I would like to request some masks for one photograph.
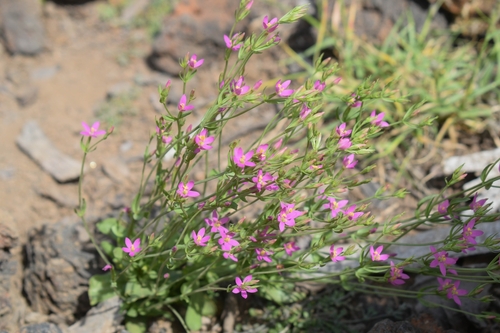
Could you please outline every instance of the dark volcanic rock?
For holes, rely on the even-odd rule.
[[[88,280],[93,273],[99,271],[97,260],[82,223],[75,218],[66,218],[53,225],[45,225],[39,230],[31,230],[29,237],[29,241],[26,247],[26,257],[27,265],[24,276],[24,291],[34,311],[46,314],[52,313],[67,324],[74,322],[75,317],[81,317],[90,307],[87,294],[88,286]]]

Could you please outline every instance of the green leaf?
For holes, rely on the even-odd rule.
[[[110,273],[106,273],[108,274],[95,275],[90,278],[88,296],[89,294],[90,303],[92,306],[97,304],[116,295],[113,289],[111,284],[112,282]]]
[[[138,282],[132,281],[128,282],[125,287],[125,294],[132,297],[137,297],[141,298],[149,296],[155,293],[151,289],[141,286]]]
[[[115,236],[115,237],[120,238],[124,237],[126,232],[126,228],[122,225],[119,222],[111,227],[111,230]]]
[[[281,305],[294,302],[297,302],[304,299],[307,296],[305,292],[295,292],[290,290],[294,287],[292,285],[288,288],[284,288],[284,285],[267,285],[259,287],[259,294],[265,298],[269,300],[273,301]]]
[[[127,331],[130,333],[145,333],[147,329],[146,323],[143,321],[139,319],[129,319],[127,318],[125,326]]]
[[[102,233],[106,235],[109,235],[110,232],[112,227],[118,224],[118,222],[116,218],[108,218],[96,224],[97,229]]]
[[[114,248],[114,246],[108,241],[102,241],[101,244],[101,246],[105,254],[108,254],[106,255],[111,256],[113,252]]]
[[[201,329],[202,325],[202,321],[201,314],[192,306],[194,305],[190,305],[187,310],[186,313],[185,317],[185,321],[189,329],[193,331],[197,331]]]
[[[123,255],[124,253],[122,249],[118,247],[115,247],[113,250],[113,260],[114,262],[118,262],[122,260],[123,259]]]

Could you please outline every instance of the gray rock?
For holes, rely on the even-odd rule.
[[[64,188],[51,183],[43,186],[35,186],[35,191],[41,196],[48,199],[52,200],[60,206],[65,207],[76,208],[78,205],[78,197],[73,189]]]
[[[23,327],[20,331],[20,333],[62,333],[61,329],[55,325],[51,323],[42,323],[40,324],[36,324]]]
[[[38,95],[38,88],[34,86],[26,86],[28,87],[23,87],[16,90],[15,94],[16,96],[16,100],[21,107],[25,107],[30,105],[34,103],[37,99]]]
[[[119,184],[127,181],[130,175],[130,172],[128,167],[124,161],[118,157],[112,157],[105,160],[103,167],[103,171],[110,179]]]
[[[44,314],[52,313],[51,318],[61,318],[59,323],[66,324],[73,323],[75,318],[87,312],[90,306],[87,294],[88,288],[88,280],[92,274],[100,271],[96,256],[93,252],[93,247],[89,241],[82,224],[76,217],[66,218],[55,224],[45,225],[39,230],[35,228],[29,232],[29,239],[26,248],[26,259],[27,263],[24,276],[24,290],[31,305],[32,310]]]
[[[31,79],[36,80],[46,80],[52,78],[60,69],[59,65],[55,65],[57,66],[44,67],[38,68],[32,71],[31,74]]]
[[[42,20],[42,3],[37,0],[0,0],[0,21],[2,24],[3,37],[6,49],[13,54],[35,55],[42,51],[45,45],[45,37],[44,26]]]
[[[121,300],[117,297],[113,297],[101,303],[87,313],[84,318],[69,327],[67,331],[69,333],[103,333],[114,332],[114,330],[123,319],[123,314],[120,313]]]
[[[78,161],[64,154],[54,147],[53,143],[46,137],[42,130],[35,121],[30,121],[25,124],[22,130],[21,134],[17,137],[16,142],[20,149],[38,164],[55,179],[62,183],[75,180],[79,178],[81,165]]]
[[[500,148],[496,148],[498,149],[483,151],[479,152],[461,156],[455,156],[445,159],[442,163],[444,171],[446,175],[452,174],[458,167],[462,166],[461,172],[480,172],[489,164],[500,158]],[[491,172],[494,172],[499,169],[494,167]],[[498,172],[495,173],[498,175]]]

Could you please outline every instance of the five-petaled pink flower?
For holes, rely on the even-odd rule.
[[[387,122],[383,121],[383,120],[385,113],[376,114],[376,110],[373,110],[371,114],[370,113],[370,117],[374,118],[371,122],[373,125],[381,127],[388,127],[389,125]]]
[[[279,214],[278,213],[279,229],[282,233],[285,229],[285,225],[291,227],[295,226],[295,218],[296,218],[304,214],[304,212],[301,212],[297,210],[295,210],[295,204],[290,204],[281,202],[280,204],[281,206],[281,210]]]
[[[351,139],[342,137],[342,138],[339,139],[338,144],[338,149],[343,150],[345,150],[351,147],[352,145]]]
[[[192,69],[195,69],[199,67],[204,63],[204,59],[201,59],[197,60],[197,55],[195,54],[193,54],[189,60],[188,62],[188,66]]]
[[[125,239],[125,243],[126,247],[122,247],[122,250],[126,253],[128,253],[132,258],[136,254],[141,251],[140,244],[140,238],[136,239],[133,243],[128,237],[126,238]]]
[[[228,223],[229,219],[228,217],[224,217],[220,219],[219,218],[217,211],[214,210],[212,213],[212,218],[206,219],[205,218],[205,222],[211,227],[211,232],[220,232],[221,230],[227,233],[228,231],[229,230],[221,225]]]
[[[109,264],[106,264],[102,269],[103,271],[107,271],[111,269],[113,267]]]
[[[279,25],[278,22],[278,18],[276,17],[274,18],[270,21],[268,21],[268,16],[266,15],[263,20],[262,25],[263,23],[263,28],[265,29],[267,33],[271,33],[276,30]]]
[[[354,168],[358,162],[358,161],[354,159],[355,154],[351,154],[349,155],[344,157],[343,160],[343,164],[345,168],[350,169]]]
[[[269,256],[273,254],[273,252],[271,251],[260,248],[256,248],[255,251],[257,254],[257,260],[260,261],[265,261],[271,264],[272,260]]]
[[[289,242],[284,244],[284,249],[287,254],[287,255],[292,256],[292,253],[297,251],[300,250],[300,247],[296,246],[295,243],[295,242]]]
[[[265,161],[266,159],[266,152],[268,148],[268,144],[263,144],[258,146],[255,152],[256,157],[261,161]]]
[[[232,49],[230,50],[236,51],[240,49],[242,45],[241,43],[236,43],[235,45],[234,41],[236,41],[239,34],[237,33],[238,34],[234,34],[232,39],[230,38],[226,35],[224,35],[224,40],[227,48]]]
[[[405,280],[410,278],[407,274],[403,273],[403,269],[397,267],[392,261],[390,262],[391,266],[391,270],[390,274],[389,281],[392,285],[401,285],[405,283],[404,279]]]
[[[230,252],[225,252],[224,251],[223,256],[225,259],[230,259],[234,261],[234,262],[238,262],[238,260],[234,254]]]
[[[257,176],[252,178],[252,180],[255,184],[256,187],[259,192],[262,191],[262,187],[265,186],[267,187],[264,188],[269,190],[268,188],[271,183],[274,179],[274,178],[271,174],[267,172],[264,175],[262,170],[261,168],[258,172]],[[271,187],[271,190],[274,190],[274,187]]]
[[[239,80],[232,80],[230,83],[230,88],[233,93],[238,96],[243,95],[249,92],[250,88],[249,86],[244,85],[244,78],[245,77],[241,76],[237,79]]]
[[[383,248],[383,247],[381,244],[376,250],[372,247],[374,246],[370,246],[370,250],[371,260],[374,261],[383,261],[388,259],[390,255],[386,254],[382,254]]]
[[[243,154],[243,150],[240,146],[234,149],[234,151],[233,160],[235,164],[239,166],[241,168],[245,168],[245,166],[247,166],[251,167],[255,166],[255,163],[251,162],[251,160],[253,156],[253,151],[249,151],[247,154]]]
[[[482,199],[478,201],[477,199],[478,193],[476,192],[470,205],[470,208],[475,212],[480,208],[486,203],[487,199]]]
[[[474,218],[469,221],[464,227],[462,234],[462,238],[469,244],[476,245],[477,243],[475,238],[484,234],[484,232],[480,230],[473,230],[476,223],[476,219]]]
[[[447,290],[447,289],[451,284],[452,280],[450,279],[443,279],[439,277],[437,279],[439,284],[438,291],[440,291]]]
[[[347,209],[342,212],[347,216],[348,220],[350,220],[352,221],[357,219],[363,215],[365,214],[362,212],[355,212],[356,206],[357,205],[352,205]]]
[[[240,277],[236,277],[235,281],[237,286],[237,287],[231,291],[235,294],[241,293],[241,295],[245,300],[248,296],[247,293],[255,293],[258,291],[257,288],[252,288],[252,285],[249,283],[252,282],[252,275],[249,275],[243,279],[243,282]]]
[[[185,184],[182,182],[179,183],[177,193],[180,197],[184,198],[191,197],[196,197],[200,195],[199,192],[193,191],[190,190],[194,187],[194,181],[189,181],[189,182]]]
[[[450,258],[448,257],[448,253],[446,251],[442,251],[438,252],[437,251],[434,247],[435,246],[430,246],[431,252],[432,252],[434,256],[434,260],[430,263],[430,267],[433,268],[439,266],[441,274],[444,276],[446,276],[447,267],[455,264],[457,260],[456,258]],[[449,272],[457,276],[457,272],[454,270],[448,269]]]
[[[314,85],[314,89],[318,91],[323,91],[326,86],[326,83],[324,83],[319,80],[315,81]]]
[[[201,246],[203,247],[207,245],[207,243],[210,239],[210,237],[209,235],[205,236],[205,228],[201,228],[197,233],[193,230],[191,235],[196,245]]]
[[[275,89],[278,96],[283,97],[287,97],[293,94],[294,90],[292,89],[285,89],[290,85],[291,81],[292,80],[287,80],[282,83],[281,84],[281,80],[278,80],[275,86]]]
[[[95,138],[102,135],[106,134],[106,131],[104,130],[98,130],[100,124],[99,122],[95,122],[90,128],[87,123],[83,122],[82,121],[82,125],[84,129],[85,130],[80,132],[81,135]]]
[[[344,200],[336,201],[336,199],[331,197],[327,197],[327,199],[329,202],[328,204],[324,204],[323,207],[325,209],[331,209],[331,214],[332,218],[335,218],[340,211],[341,213],[341,208],[342,208],[348,204],[348,200]]]
[[[183,94],[178,104],[178,108],[179,112],[184,112],[192,110],[195,107],[192,105],[186,105],[187,101],[187,98],[185,94]]]
[[[224,251],[229,251],[234,247],[239,245],[239,242],[232,238],[233,236],[234,238],[235,234],[226,232],[222,229],[218,231],[221,237],[217,242],[221,245],[221,249]]]
[[[335,263],[336,262],[345,260],[345,257],[341,255],[343,251],[343,247],[339,247],[336,249],[335,250],[335,246],[332,244],[330,248],[330,257],[332,261],[333,262]]]
[[[195,142],[198,146],[195,150],[195,154],[201,151],[202,150],[209,150],[213,148],[209,145],[216,139],[212,136],[208,136],[208,130],[204,128],[198,135],[196,135],[194,140]]]
[[[460,281],[455,281],[454,283],[449,285],[447,289],[447,298],[449,299],[453,299],[457,305],[461,305],[461,300],[460,302],[459,296],[463,296],[467,294],[467,290],[463,289],[458,289],[460,284]]]
[[[349,136],[351,134],[352,130],[346,130],[346,123],[342,123],[342,124],[336,127],[336,132],[341,138]]]

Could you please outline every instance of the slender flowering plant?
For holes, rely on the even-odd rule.
[[[245,82],[244,75],[250,75],[246,62],[278,44],[281,25],[295,22],[306,13],[306,6],[296,7],[280,18],[264,19],[262,29],[250,35],[233,34],[237,25],[251,12],[253,1],[242,0],[235,14],[235,25],[219,39],[225,41],[223,68],[214,87],[215,100],[200,109],[201,119],[195,119],[190,104],[197,96],[190,83],[203,68],[204,58],[188,55],[180,60],[181,100],[169,95],[175,80],[159,87],[159,99],[165,110],[152,125],[151,146],[146,147],[137,189],[125,210],[95,224],[103,242],[98,242],[86,217],[85,161],[87,156],[113,132],[99,130],[99,123],[83,127],[81,142],[83,156],[79,189],[79,204],[76,210],[106,266],[104,271],[90,279],[89,298],[94,305],[116,294],[121,298],[126,322],[146,324],[148,316],[172,314],[189,330],[195,331],[201,328],[201,312],[219,313],[221,309],[209,298],[224,292],[239,294],[245,299],[253,294],[276,301],[273,295],[289,295],[296,301],[304,300],[305,294],[296,292],[293,282],[304,280],[334,284],[371,293],[381,290],[388,294],[414,298],[437,295],[457,306],[466,298],[479,298],[477,290],[461,289],[459,281],[476,281],[481,284],[498,281],[499,260],[497,255],[486,268],[470,268],[455,264],[459,255],[485,249],[495,253],[500,252],[500,240],[487,234],[483,224],[500,219],[476,193],[500,179],[487,176],[496,164],[488,166],[479,185],[460,192],[453,185],[463,180],[464,173],[458,170],[448,179],[442,191],[422,199],[411,218],[380,216],[371,200],[396,199],[405,197],[406,191],[388,186],[377,189],[373,196],[360,200],[352,192],[376,175],[371,171],[378,163],[373,145],[385,131],[405,131],[407,126],[424,128],[430,121],[418,123],[413,117],[419,105],[407,110],[401,122],[389,123],[393,116],[364,106],[378,99],[397,102],[390,90],[366,79],[354,92],[345,95],[332,88],[339,83],[338,66],[332,59],[319,58],[314,64],[313,76],[303,82],[279,79],[272,88],[264,85],[274,78],[259,76],[252,89]],[[228,128],[246,128],[252,121],[250,114],[263,114],[267,106],[277,110],[252,137],[235,138],[227,132]],[[442,238],[421,244],[405,241],[406,234],[418,232],[423,225],[429,228],[448,228]],[[454,279],[442,284],[437,281],[421,290],[406,289],[417,275],[439,276]],[[399,248],[416,247],[422,251],[409,254]],[[481,312],[473,315],[488,319],[493,314]]]

